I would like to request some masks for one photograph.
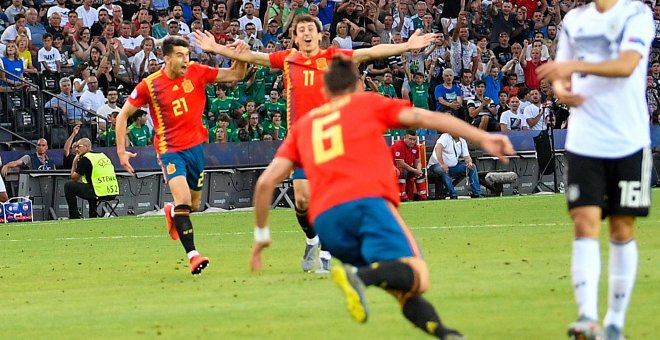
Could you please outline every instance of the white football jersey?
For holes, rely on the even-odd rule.
[[[572,74],[572,92],[585,96],[585,100],[581,106],[571,109],[566,144],[566,150],[579,155],[602,158],[621,158],[650,145],[649,118],[646,97],[646,79],[649,50],[655,34],[655,28],[651,11],[642,1],[619,0],[616,5],[603,13],[599,12],[593,3],[572,10],[566,15],[558,44],[556,61],[579,60],[595,63],[616,59],[622,51],[634,51],[639,53],[642,57],[632,74],[628,77],[603,77],[592,75]]]

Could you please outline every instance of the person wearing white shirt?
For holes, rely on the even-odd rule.
[[[15,41],[19,34],[25,34],[29,41],[31,38],[31,33],[30,29],[26,26],[27,20],[24,14],[20,13],[15,16],[15,24],[11,25],[6,29],[4,31],[0,37],[0,42],[6,45],[8,41]]]
[[[90,76],[87,81],[88,88],[82,95],[79,100],[82,106],[87,109],[95,112],[106,103],[106,99],[102,91],[98,89],[98,79],[94,76]]]
[[[66,6],[65,8],[66,0],[57,0],[57,5],[55,6],[50,7],[47,12],[47,17],[49,20],[53,13],[59,13],[61,17],[60,27],[64,27],[68,22],[68,14],[70,10]]]
[[[137,83],[142,79],[145,74],[149,74],[149,60],[158,60],[156,54],[153,52],[154,48],[154,40],[149,37],[144,39],[141,46],[141,50],[135,55],[131,64],[132,73],[133,73],[134,82]]]
[[[53,37],[51,33],[46,33],[43,37],[43,42],[44,46],[38,52],[38,61],[41,66],[41,72],[49,71],[50,72],[59,73],[61,66],[61,55],[57,48],[52,46],[53,41]]]
[[[524,116],[519,110],[520,104],[520,99],[516,96],[511,96],[508,101],[509,110],[505,111],[501,114],[500,120],[499,122],[501,131],[512,131],[528,130],[527,121]]]
[[[117,112],[121,111],[121,107],[117,106],[118,100],[118,92],[117,88],[113,87],[109,87],[107,91],[107,103],[96,110],[97,114],[102,117],[107,119],[105,120],[99,119],[98,122],[99,134],[106,130],[106,121],[110,121],[110,116],[113,112]]]
[[[530,128],[530,130],[534,130],[539,131],[547,129],[546,119],[548,115],[547,110],[544,110],[541,100],[540,92],[537,90],[531,90],[529,94],[531,103],[524,108],[523,113],[527,124]]]
[[[538,79],[549,79],[552,83],[555,97],[572,108],[565,143],[567,154],[567,179],[566,194],[570,215],[574,223],[571,266],[572,285],[579,319],[568,327],[568,336],[573,338],[623,339],[625,318],[637,275],[639,256],[635,234],[635,218],[649,215],[651,200],[651,171],[652,164],[648,106],[645,90],[650,51],[656,30],[651,10],[642,1],[622,0],[595,0],[587,4],[573,9],[566,14],[560,34],[555,61],[537,68]],[[604,332],[600,329],[598,305],[601,270],[600,231],[602,219],[609,216],[609,250],[607,308],[603,322]],[[654,292],[637,299],[650,303]],[[630,334],[631,338],[643,334]]]
[[[448,133],[443,133],[438,139],[431,157],[428,163],[428,172],[429,176],[436,176],[440,177],[445,187],[449,193],[450,199],[456,199],[458,196],[455,190],[451,178],[467,174],[471,185],[472,197],[481,197],[481,187],[479,181],[477,169],[470,156],[466,140],[460,137],[454,137]]]
[[[76,11],[80,20],[82,20],[83,26],[91,28],[94,23],[98,21],[98,9],[91,7],[94,0],[83,0],[83,5],[79,6]]]
[[[121,26],[121,35],[117,38],[121,43],[122,47],[123,45],[125,55],[128,57],[129,62],[132,62],[133,58],[139,46],[131,35],[132,29],[132,24],[128,21],[124,21]]]
[[[240,25],[240,29],[244,31],[247,23],[253,23],[255,26],[257,37],[259,40],[262,34],[263,28],[261,20],[258,17],[254,16],[254,12],[255,8],[252,3],[246,3],[244,9],[245,15],[238,19]]]

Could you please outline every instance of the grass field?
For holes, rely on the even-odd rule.
[[[427,338],[424,334],[411,326],[399,312],[397,302],[376,287],[367,292],[371,312],[370,319],[364,326],[354,323],[345,310],[342,296],[327,275],[301,273],[300,266],[304,240],[291,210],[275,210],[270,221],[274,243],[265,253],[266,266],[259,275],[248,272],[248,257],[252,239],[253,218],[250,212],[194,215],[193,220],[198,249],[211,259],[211,264],[200,277],[191,277],[181,244],[168,239],[163,217],[139,217],[1,225],[0,242],[0,339],[31,338],[69,339],[110,338],[299,339],[403,339]],[[563,196],[551,195],[416,203],[403,204],[401,211],[422,247],[431,270],[432,286],[427,296],[435,305],[446,323],[461,330],[471,339],[564,339],[566,325],[576,317],[569,272],[572,229],[567,216]],[[651,216],[639,222],[640,270],[625,329],[628,339],[657,339],[660,335],[660,233],[658,208]],[[607,241],[603,236],[603,273],[600,312],[603,316],[606,306]],[[654,191],[655,201],[660,200],[660,191]]]

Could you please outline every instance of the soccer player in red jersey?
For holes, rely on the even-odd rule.
[[[491,135],[449,115],[439,114],[411,106],[409,101],[386,98],[372,92],[363,92],[359,74],[354,64],[340,57],[335,57],[324,77],[330,101],[301,118],[285,140],[271,163],[258,180],[254,197],[256,224],[251,259],[252,271],[259,271],[262,264],[261,251],[272,243],[268,226],[268,215],[274,187],[286,177],[295,166],[305,167],[311,189],[310,215],[321,241],[334,256],[342,261],[345,265],[332,267],[332,277],[344,293],[349,311],[358,322],[366,322],[367,316],[364,286],[384,287],[399,300],[404,316],[423,331],[443,339],[462,339],[460,333],[444,326],[434,308],[422,295],[429,288],[429,273],[414,239],[398,213],[397,207],[399,201],[395,175],[392,171],[392,155],[382,136],[388,128],[417,127],[442,130],[468,139],[480,145],[485,151],[506,161],[505,155],[515,151],[505,135]]]
[[[154,144],[167,183],[173,195],[174,205],[168,203],[164,209],[168,228],[171,238],[175,240],[179,238],[189,258],[192,275],[198,275],[208,264],[208,258],[201,256],[194,246],[193,228],[189,215],[200,206],[205,164],[202,145],[208,139],[208,133],[202,124],[202,116],[206,101],[205,90],[206,83],[229,82],[242,79],[245,75],[246,63],[236,61],[230,69],[217,69],[189,61],[189,43],[181,37],[171,37],[164,40],[162,48],[164,56],[165,67],[147,77],[138,84],[126,102],[117,118],[116,129],[117,137],[117,152],[121,165],[130,173],[134,172],[129,160],[137,155],[126,151],[126,133],[127,119],[139,108],[148,103],[155,130]],[[235,47],[240,50],[246,48],[247,44],[239,44]]]
[[[195,32],[195,37],[199,46],[207,51],[250,63],[283,70],[286,90],[288,129],[292,128],[299,119],[312,109],[328,102],[324,92],[323,73],[327,70],[329,62],[335,55],[344,55],[349,57],[356,63],[401,54],[409,50],[424,48],[434,41],[436,34],[422,34],[416,31],[405,44],[383,44],[368,48],[353,50],[344,50],[331,47],[322,50],[319,45],[323,35],[321,23],[318,19],[309,15],[300,14],[296,16],[292,24],[293,30],[293,40],[298,48],[270,53],[247,51],[240,52],[218,44],[210,33]],[[294,189],[296,215],[299,223],[307,237],[307,244],[303,258],[302,269],[309,272],[318,261],[318,239],[307,215],[309,196],[309,187],[302,169],[296,169],[292,176]],[[321,248],[321,272],[325,272],[329,265],[330,254]]]

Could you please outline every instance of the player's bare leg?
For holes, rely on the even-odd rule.
[[[342,290],[345,296],[349,312],[359,323],[367,322],[367,308],[363,290],[363,286],[377,286],[385,289],[399,301],[404,316],[417,327],[429,334],[445,340],[452,339],[463,339],[461,333],[453,329],[446,328],[441,321],[433,305],[421,296],[430,286],[428,269],[426,263],[420,258],[413,257],[396,260],[376,262],[369,265],[358,268],[348,265],[332,267],[332,278]]]
[[[598,288],[601,269],[601,263],[599,245],[599,236],[602,210],[597,206],[584,206],[571,209],[570,214],[575,226],[575,239],[573,243],[572,264],[571,268],[573,289],[578,310],[578,320],[569,325],[568,336],[573,339],[597,339],[602,337],[602,330],[598,323]]]
[[[608,309],[603,323],[605,330],[607,340],[618,340],[623,339],[623,332],[625,316],[635,283],[638,264],[638,250],[636,241],[634,237],[634,228],[635,218],[631,216],[614,215],[609,217],[609,232],[610,244],[609,252]]]
[[[319,266],[317,272],[327,272],[331,256],[329,252],[321,250],[321,246],[317,235],[308,219],[308,212],[310,192],[308,179],[294,179],[293,184],[295,200],[295,206],[296,216],[299,224],[306,236],[306,245],[301,264],[303,271],[308,272],[314,269],[315,266]]]
[[[194,242],[193,227],[190,218],[190,214],[199,207],[201,196],[201,191],[194,191],[189,189],[185,176],[178,176],[168,180],[168,185],[172,193],[175,205],[172,211],[172,215],[178,234],[180,240],[186,252],[190,262],[191,273],[194,275],[200,274],[203,269],[207,267],[209,262],[208,258],[201,256],[195,247]]]

